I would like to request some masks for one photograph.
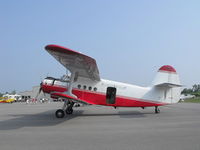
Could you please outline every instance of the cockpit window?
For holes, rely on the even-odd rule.
[[[51,85],[53,81],[54,80],[46,79],[42,81],[44,82],[42,83],[49,85]]]

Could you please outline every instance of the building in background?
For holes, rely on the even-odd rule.
[[[20,92],[17,94],[21,95],[21,97],[22,101],[26,101],[28,99],[35,99],[36,97],[37,100],[44,99],[52,100],[52,99],[49,94],[45,94],[45,96],[43,92],[39,92],[41,93],[38,95],[40,87],[41,86],[35,86],[31,89],[33,90]]]

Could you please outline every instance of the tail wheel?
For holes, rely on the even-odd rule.
[[[58,118],[63,118],[65,116],[65,112],[61,109],[59,109],[55,112],[55,116]]]
[[[73,109],[72,108],[68,109],[70,108],[66,109],[66,114],[72,114],[73,113]]]
[[[155,106],[155,113],[160,113],[160,108],[159,110],[158,106]]]

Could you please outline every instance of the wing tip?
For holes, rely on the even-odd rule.
[[[80,52],[78,52],[73,50],[65,47],[54,44],[50,44],[45,46],[45,50],[49,51],[48,50],[54,51],[65,52],[78,53]]]

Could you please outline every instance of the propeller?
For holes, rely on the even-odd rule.
[[[42,81],[40,84],[40,87],[37,94],[35,98],[37,99],[41,92],[42,92],[43,92],[44,97],[45,95],[46,97],[45,92],[44,93],[42,89]]]
[[[42,88],[43,81],[41,81],[40,86],[40,87],[37,94],[35,98],[37,99],[41,92],[42,92],[44,96],[46,96],[45,93]],[[48,80],[52,80],[52,85],[54,85],[55,81],[58,80],[60,80],[53,77],[48,77],[48,76],[43,80],[47,79]]]
[[[69,82],[69,75],[65,74],[67,75],[63,75],[60,79],[52,77],[47,76],[42,82],[41,80],[40,87],[37,94],[35,98],[36,98],[36,100],[42,91],[44,95],[45,96],[46,96],[44,91],[43,91],[42,86],[44,82],[46,83],[45,79],[46,80],[47,80],[48,83],[50,79],[51,86],[52,85],[53,87],[56,81],[65,82]]]

